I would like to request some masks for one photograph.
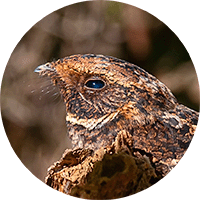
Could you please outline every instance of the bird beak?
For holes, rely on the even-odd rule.
[[[48,73],[49,72],[54,72],[54,69],[51,68],[49,63],[48,63],[41,65],[37,67],[34,71],[35,73],[39,73],[39,75],[44,75]]]

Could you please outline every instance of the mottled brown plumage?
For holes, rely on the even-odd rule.
[[[176,99],[167,87],[156,78],[137,66],[122,60],[112,57],[100,55],[88,54],[84,55],[75,55],[39,66],[35,71],[42,76],[48,75],[54,84],[58,86],[63,97],[66,107],[66,119],[69,135],[72,141],[73,148],[89,148],[95,150],[112,144],[119,133],[126,133],[128,144],[133,148],[137,149],[151,156],[153,162],[158,170],[165,174],[169,172],[172,167],[176,165],[185,152],[192,139],[198,120],[198,113],[178,103]]]

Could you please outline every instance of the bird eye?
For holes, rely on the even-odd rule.
[[[88,80],[85,84],[85,86],[91,89],[101,89],[105,86],[105,82],[99,79],[92,79]]]

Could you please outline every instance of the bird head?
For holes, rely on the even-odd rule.
[[[58,86],[63,97],[66,107],[66,121],[74,125],[80,125],[89,130],[98,129],[113,120],[119,115],[123,115],[124,117],[137,123],[144,123],[144,120],[153,113],[172,107],[176,104],[176,100],[167,87],[156,78],[137,66],[116,58],[107,56],[90,54],[84,55],[75,55],[63,58],[55,62],[50,62],[39,66],[34,70],[41,76],[49,76],[54,84]]]

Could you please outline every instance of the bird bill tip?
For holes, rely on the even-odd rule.
[[[43,65],[38,66],[37,68],[35,68],[34,72],[37,73],[41,72],[41,66]]]

